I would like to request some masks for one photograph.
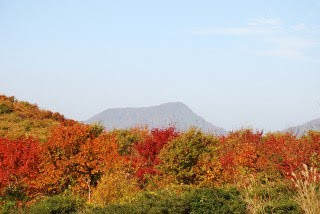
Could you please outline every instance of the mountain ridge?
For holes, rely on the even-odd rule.
[[[313,130],[316,131],[320,131],[320,118],[318,118],[302,124],[297,126],[290,127],[284,130],[284,132],[289,132],[295,135],[300,136],[304,134],[309,131]]]
[[[219,135],[228,133],[227,131],[220,127],[214,125],[193,112],[188,106],[181,102],[169,102],[158,105],[156,105],[145,107],[134,107],[114,108],[110,108],[101,112],[97,114],[85,121],[85,123],[101,122],[107,129],[114,129],[129,128],[137,126],[142,126],[146,125],[150,128],[162,128],[170,126],[175,126],[179,130],[185,130],[193,126],[197,127],[204,131],[208,132],[212,132]]]

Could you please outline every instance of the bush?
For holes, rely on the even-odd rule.
[[[103,206],[104,206],[111,203],[117,203],[123,198],[135,194],[139,191],[138,185],[135,179],[129,178],[127,174],[125,172],[121,171],[115,171],[117,172],[113,172],[107,173],[102,177],[98,183],[97,187],[93,189],[92,196],[92,201],[97,204]]]
[[[298,214],[302,213],[302,211],[299,205],[294,200],[295,196],[295,192],[293,190],[287,183],[283,183],[279,181],[277,182],[272,184],[268,184],[268,183],[264,186],[260,186],[258,190],[258,198],[259,196],[266,202],[263,209],[264,214],[265,213],[271,214],[282,214],[286,213],[294,214]]]
[[[3,214],[13,214],[17,212],[17,208],[18,209],[16,205],[17,205],[15,201],[9,200],[1,200],[0,198],[0,213]]]
[[[0,116],[2,114],[11,113],[13,111],[12,107],[11,107],[8,105],[4,103],[1,103],[0,106]]]
[[[263,212],[269,214],[298,214],[303,213],[298,205],[298,204],[291,200],[284,200],[269,204],[264,207]]]
[[[206,134],[196,129],[190,129],[190,130],[182,134],[178,137],[168,143],[160,152],[159,157],[162,161],[159,167],[161,172],[167,175],[173,176],[178,184],[192,184],[196,181],[196,176],[195,167],[197,163],[199,158],[203,153],[207,151],[209,146],[211,147],[218,144],[218,140],[213,136],[209,134]]]
[[[6,201],[26,201],[28,198],[24,190],[24,187],[20,186],[12,185],[10,185],[5,188],[4,189],[2,193],[3,197],[2,198]]]
[[[129,213],[135,213],[139,214],[150,213],[177,213],[185,214],[183,213],[199,214],[208,213],[206,214],[215,213],[226,213],[230,214],[235,213],[246,213],[246,203],[241,198],[239,192],[234,189],[229,190],[217,189],[198,189],[194,190],[189,188],[184,189],[178,188],[171,188],[167,189],[161,190],[155,192],[145,191],[134,198],[122,204],[115,204],[109,205],[103,208],[96,208],[92,210],[92,213],[108,213],[112,214]]]
[[[184,194],[181,195],[176,192],[172,190],[160,190],[162,191],[152,192],[145,192],[139,195],[135,200],[133,206],[135,212],[138,213],[188,213],[189,208],[187,199]]]
[[[207,188],[203,189],[199,189],[195,191],[192,195],[190,199],[190,214],[213,214],[217,213],[221,214],[238,213],[246,213],[246,204],[241,198],[240,194],[237,190],[233,189],[228,190],[224,189],[210,189]]]
[[[140,141],[142,141],[148,134],[148,129],[138,128],[133,128],[129,129],[117,129],[112,131],[111,133],[115,135],[117,139],[118,149],[119,154],[125,156],[131,155],[133,153],[133,149],[134,145]]]
[[[131,130],[119,130],[118,132],[117,141],[119,149],[119,153],[122,155],[129,155],[132,153],[132,149],[133,145],[134,145],[141,140],[142,137],[140,136],[138,132],[135,132]]]
[[[85,201],[77,197],[73,196],[69,194],[60,194],[62,195],[51,196],[53,197],[48,197],[44,199],[39,201],[30,207],[29,212],[27,213],[34,214],[63,214],[74,213],[78,212],[84,208],[84,205]]]
[[[130,214],[128,213],[133,214],[137,213],[134,209],[134,208],[128,205],[110,205],[106,207],[94,207],[90,209],[88,209],[83,213],[90,214]]]
[[[154,192],[150,191],[145,191],[138,194],[131,198],[126,198],[126,201],[120,204],[109,204],[108,206],[101,208],[96,208],[92,209],[91,213],[95,213],[118,214],[131,213],[140,214],[144,214],[148,213],[152,214],[161,213],[189,213],[188,199],[186,196],[185,192],[179,192],[179,190],[172,188],[167,189],[159,190]]]
[[[247,204],[247,208],[249,213],[264,213],[273,214],[288,213],[295,214],[302,213],[300,208],[298,204],[294,201],[295,193],[291,187],[286,182],[282,182],[279,180],[267,180],[269,179],[263,180],[264,176],[259,179],[252,177],[249,182],[243,190],[243,197]]]

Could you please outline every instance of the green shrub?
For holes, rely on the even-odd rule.
[[[90,133],[94,136],[96,137],[100,135],[104,130],[104,128],[102,124],[100,123],[94,123],[90,125],[91,128]]]
[[[29,212],[27,213],[34,214],[61,214],[76,213],[80,211],[84,208],[84,203],[85,201],[77,197],[73,196],[69,194],[60,194],[62,195],[58,195],[50,197],[44,198],[45,199],[39,201],[30,207]]]
[[[251,179],[251,183],[248,187],[244,189],[243,195],[245,200],[248,204],[248,210],[254,213],[282,214],[287,213],[295,214],[302,213],[300,208],[298,204],[294,201],[295,195],[295,191],[286,183],[278,180],[268,181],[268,180],[261,182],[261,180]]]
[[[22,209],[23,206],[28,199],[28,198],[23,189],[23,188],[24,187],[11,185],[7,187],[1,192],[2,197],[0,197],[0,213],[2,214],[6,214],[17,213],[17,211]],[[20,204],[20,207],[17,205]]]
[[[3,194],[3,199],[6,201],[20,201],[22,202],[28,200],[28,198],[22,186],[9,185],[9,186],[4,189]]]
[[[188,209],[189,209],[188,202],[184,196],[185,195],[180,195],[175,192],[171,190],[160,190],[162,191],[152,192],[145,192],[139,195],[135,200],[133,206],[135,212],[138,213],[173,213],[187,213]]]
[[[292,200],[283,200],[281,201],[273,202],[266,205],[263,211],[264,213],[271,214],[299,214],[303,213],[301,209],[297,203]]]
[[[190,208],[190,214],[213,214],[217,213],[221,214],[242,213],[246,213],[246,204],[241,198],[240,194],[237,190],[233,189],[228,190],[222,189],[210,189],[207,188],[203,189],[199,189],[192,193],[189,204]]]
[[[88,209],[83,213],[87,214],[133,214],[138,213],[132,206],[128,205],[108,205],[110,206],[102,207],[95,207]]]
[[[286,186],[282,184],[277,184],[273,186],[260,191],[261,197],[261,198],[265,199],[266,203],[263,210],[264,213],[273,214],[283,214],[287,213],[296,214],[302,213],[302,211],[298,204],[294,201],[295,193]]]
[[[0,213],[3,214],[12,214],[16,213],[18,208],[17,209],[16,203],[15,201],[9,200],[1,200],[0,198]]]
[[[129,200],[123,204],[111,204],[103,208],[96,208],[92,210],[92,213],[121,214],[128,213],[145,214],[172,213],[183,214],[188,213],[195,214],[212,213],[214,214],[219,213],[223,214],[226,213],[230,214],[235,213],[246,213],[246,203],[241,198],[239,192],[234,189],[229,190],[217,189],[197,189],[195,190],[188,188],[184,190],[168,188],[170,189],[159,190],[154,192],[146,191]]]
[[[132,130],[116,130],[113,132],[117,133],[117,141],[119,149],[119,154],[124,155],[128,155],[132,154],[133,146],[142,139],[141,132],[140,134],[139,130],[135,130],[131,129]]]
[[[175,178],[177,184],[194,184],[197,174],[194,167],[197,163],[200,156],[210,148],[218,144],[218,140],[212,135],[203,133],[202,131],[193,128],[182,134],[177,138],[168,143],[160,152],[159,157],[162,161],[159,167],[160,171]]]
[[[170,188],[168,189],[158,190],[154,192],[152,191],[145,191],[140,193],[132,198],[127,198],[126,201],[120,204],[111,204],[103,208],[96,208],[92,210],[92,213],[96,213],[98,214],[102,213],[111,214],[124,214],[128,213],[139,214],[143,214],[174,213],[189,213],[188,198],[184,192],[179,193],[176,189]]]
[[[8,105],[4,103],[1,103],[0,106],[0,116],[2,114],[11,113],[13,111],[12,107],[11,107]]]

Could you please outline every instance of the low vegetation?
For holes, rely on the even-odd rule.
[[[146,213],[297,213],[318,214],[320,205],[319,177],[320,159],[320,132],[312,132],[300,137],[287,133],[264,133],[248,129],[235,131],[223,136],[217,136],[203,132],[194,128],[184,132],[178,132],[173,128],[147,130],[137,128],[125,130],[106,130],[99,124],[88,125],[66,119],[59,114],[41,110],[35,105],[18,101],[12,97],[0,96],[0,213]]]

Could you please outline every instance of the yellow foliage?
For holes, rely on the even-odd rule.
[[[197,176],[196,180],[199,186],[213,186],[218,183],[220,183],[222,179],[223,181],[222,174],[222,167],[219,161],[218,157],[208,153],[204,153],[201,157],[195,168],[195,172]]]
[[[98,183],[97,187],[93,190],[92,195],[92,201],[97,204],[104,206],[111,203],[118,203],[122,201],[123,199],[131,196],[137,193],[140,189],[139,189],[137,181],[133,178],[128,177],[130,176],[130,175],[123,171],[119,171],[115,172],[110,172],[105,174]]]

